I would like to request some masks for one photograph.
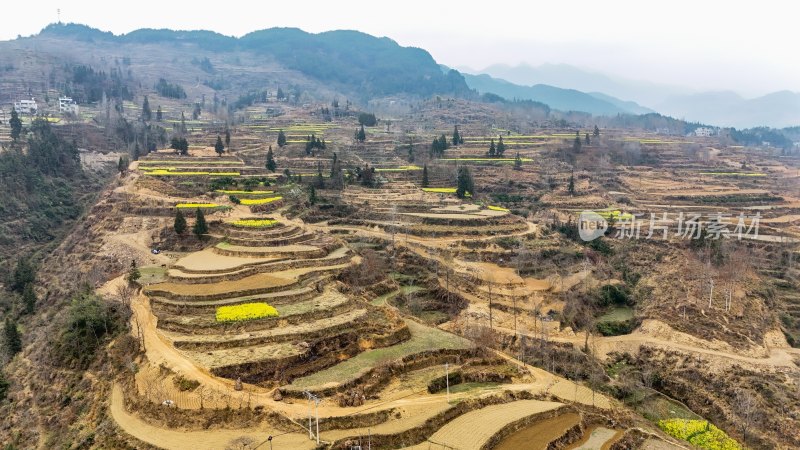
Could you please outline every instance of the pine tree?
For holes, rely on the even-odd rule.
[[[444,133],[440,137],[440,146],[443,154],[444,151],[448,149],[450,145],[448,140]]]
[[[590,145],[590,138],[589,133],[585,133],[585,138],[584,142],[587,146]]]
[[[129,164],[127,157],[120,156],[118,163],[118,170],[120,174],[124,174],[128,168],[128,164]]]
[[[37,299],[35,291],[32,283],[28,283],[24,288],[22,297],[25,308],[25,312],[28,314],[32,314],[34,312]]]
[[[427,165],[426,163],[423,167],[422,177],[422,181],[421,183],[423,188],[425,188],[429,187],[429,178]]]
[[[359,142],[363,142],[366,140],[366,136],[365,132],[364,127],[362,124],[361,126],[357,133],[357,139]]]
[[[596,126],[595,124],[593,133],[594,137],[599,137],[600,135],[600,131],[597,125]]]
[[[214,147],[215,151],[218,155],[220,158],[224,152],[225,148],[225,147],[220,136],[221,135],[218,135],[217,140]]]
[[[502,157],[506,149],[502,136],[500,136],[499,139],[496,149],[496,155]]]
[[[188,155],[188,141],[184,138],[173,137],[171,141],[171,148],[175,150],[177,154],[184,155]]]
[[[140,149],[138,142],[135,145],[132,156],[134,160],[138,160],[141,152]]]
[[[150,121],[152,117],[152,114],[151,109],[149,103],[148,96],[145,95],[143,101],[141,117],[142,117],[143,121]]]
[[[10,287],[14,291],[22,293],[27,285],[33,283],[36,278],[36,269],[28,258],[19,258],[12,275],[12,283]]]
[[[203,235],[208,233],[208,229],[204,214],[201,208],[196,208],[196,220],[193,228],[193,232],[199,239]]]
[[[314,205],[315,204],[317,200],[316,193],[316,189],[314,185],[313,184],[309,186],[309,195],[308,200],[310,205]]]
[[[185,218],[180,208],[176,208],[176,213],[173,226],[174,230],[178,235],[182,235],[186,231],[187,227],[187,223]]]
[[[573,151],[578,154],[581,150],[582,145],[579,133],[576,133],[576,136],[573,145]]]
[[[522,160],[519,153],[517,151],[514,163],[514,169],[517,170],[522,170]]]
[[[325,188],[325,184],[324,179],[322,172],[321,165],[319,165],[318,168],[318,174],[317,174],[315,182],[313,183],[316,187],[320,189],[324,189]]]
[[[2,371],[0,371],[0,403],[5,399],[7,395],[8,389],[10,385]],[[14,450],[14,447],[10,444],[4,448],[6,450]]]
[[[127,279],[130,284],[134,284],[141,278],[141,274],[135,260],[131,260],[131,267],[128,274]]]
[[[452,144],[455,146],[459,145],[462,141],[457,126],[455,126],[454,129],[452,140]]]
[[[12,108],[11,115],[11,119],[10,117],[9,123],[11,130],[11,137],[13,141],[17,141],[21,135],[22,129],[22,122],[15,108]]]
[[[277,141],[277,143],[279,147],[283,147],[286,145],[287,141],[286,136],[283,130],[279,130]]]
[[[22,344],[20,334],[16,322],[9,317],[6,317],[4,329],[5,333],[5,346],[10,357],[12,357],[22,350]]]
[[[274,173],[275,172],[277,167],[276,163],[274,159],[273,151],[271,146],[269,146],[266,158],[266,165],[265,165],[267,169]]]
[[[231,136],[230,129],[226,128],[225,133],[225,145],[227,148],[231,148],[230,147]]]
[[[574,195],[575,193],[575,187],[574,172],[572,172],[570,177],[568,187],[568,191],[570,195]]]
[[[183,110],[181,113],[181,133],[185,134],[186,132],[187,134],[187,128],[185,122],[185,116]]]
[[[163,114],[160,104],[157,109],[156,116],[156,121],[158,122],[162,122],[163,118]]]
[[[489,148],[488,155],[491,157],[495,156],[496,152],[496,149],[494,139],[492,138],[490,142],[490,146]]]
[[[458,170],[456,195],[462,199],[466,197],[474,194],[474,184],[469,169],[465,166],[461,166]]]

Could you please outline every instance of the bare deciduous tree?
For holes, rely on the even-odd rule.
[[[748,431],[756,421],[759,413],[759,407],[757,398],[748,390],[740,390],[737,394],[734,402],[734,406],[741,420],[739,425],[743,435],[743,444],[747,444],[747,436]]]

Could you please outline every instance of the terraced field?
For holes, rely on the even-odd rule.
[[[429,443],[467,450],[478,449],[507,424],[532,415],[564,407],[563,403],[534,400],[521,400],[499,405],[493,405],[473,411],[458,417],[441,428],[428,439]],[[414,448],[427,448],[428,442]]]
[[[306,374],[337,363],[339,358],[354,356],[363,350],[361,342],[369,339],[374,346],[391,345],[407,338],[406,325],[389,310],[359,302],[342,294],[332,282],[331,276],[359,261],[340,241],[309,232],[298,226],[278,224],[267,228],[226,227],[227,242],[184,256],[168,269],[166,281],[149,285],[145,291],[150,298],[163,336],[192,361],[220,376],[258,383]],[[215,315],[219,307],[252,304],[262,302],[275,308],[278,316],[221,323]]]
[[[472,346],[470,341],[452,334],[408,320],[406,323],[412,336],[406,341],[400,344],[384,348],[368,350],[355,357],[322,371],[297,379],[285,389],[290,390],[316,389],[335,386],[352,380],[365,371],[387,362],[434,349],[466,349]]]

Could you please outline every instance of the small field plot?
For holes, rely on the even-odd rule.
[[[481,449],[482,445],[507,424],[531,415],[559,408],[564,405],[560,403],[534,400],[522,400],[503,404],[494,405],[473,411],[458,417],[444,426],[431,436],[430,441],[438,444],[460,449]]]
[[[148,266],[140,268],[141,277],[138,281],[139,283],[144,285],[163,282],[166,278],[166,268],[159,266]]]
[[[390,347],[368,350],[325,370],[295,380],[288,388],[293,389],[302,389],[344,383],[356,377],[364,371],[388,362],[399,359],[412,354],[439,349],[466,349],[472,345],[468,340],[435,328],[425,326],[409,320],[407,324],[411,333],[411,338],[403,343]]]

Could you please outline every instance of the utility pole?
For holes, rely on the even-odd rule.
[[[311,401],[313,401],[315,406],[316,435],[316,441],[318,445],[320,443],[319,430],[319,424],[318,407],[321,400],[320,398],[308,391],[303,392],[309,400],[309,427],[308,425],[309,433],[309,438],[313,440],[314,438],[312,434],[311,409]]]
[[[493,329],[492,305],[492,283],[493,282],[489,281],[489,319],[490,329]]]
[[[450,400],[449,383],[449,363],[445,363],[446,375],[446,383],[447,399],[448,404]]]
[[[712,306],[712,303],[714,287],[714,282],[713,278],[709,278],[710,285],[709,304],[709,310]]]

